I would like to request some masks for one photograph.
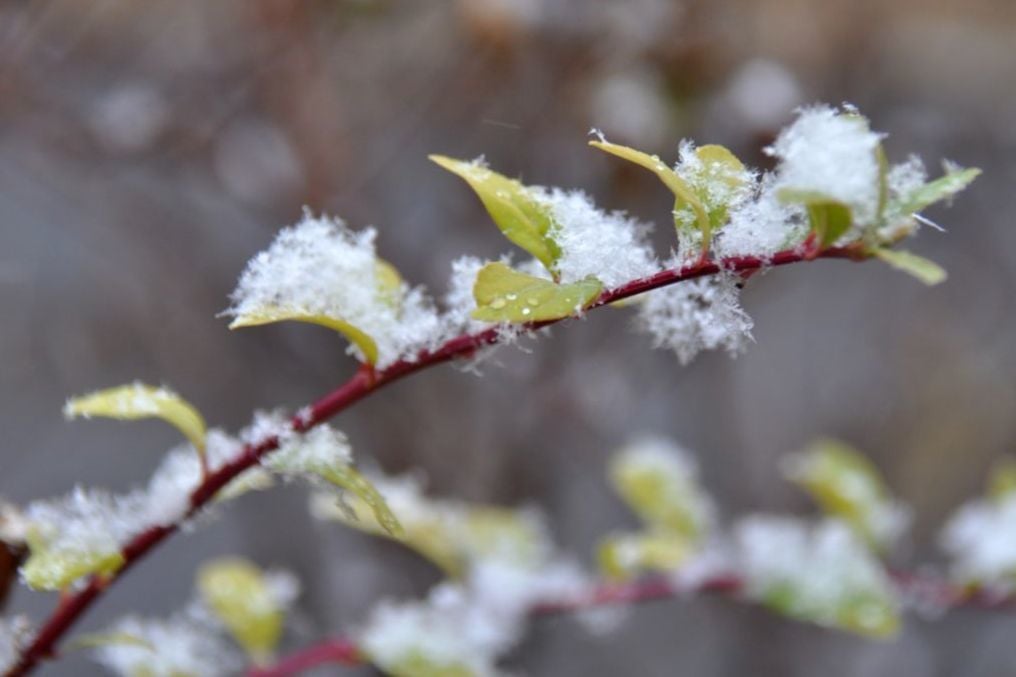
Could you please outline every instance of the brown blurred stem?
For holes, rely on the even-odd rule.
[[[124,564],[115,574],[103,577],[93,577],[77,592],[61,600],[29,645],[21,651],[18,662],[7,673],[7,677],[18,677],[32,672],[39,662],[55,657],[57,644],[74,624],[107,589],[149,552],[177,530],[182,522],[194,516],[225,486],[242,472],[259,464],[260,460],[278,447],[279,438],[272,435],[245,446],[237,458],[207,475],[191,494],[189,510],[181,521],[168,525],[154,526],[133,538],[123,549]],[[422,351],[412,359],[403,359],[379,370],[363,366],[345,383],[291,419],[289,425],[293,431],[300,433],[319,425],[380,388],[418,371],[458,358],[467,358],[482,348],[500,343],[504,333],[497,326],[452,338],[436,349]],[[700,261],[690,265],[666,270],[603,292],[588,309],[593,309],[664,286],[725,271],[739,273],[822,258],[861,260],[868,258],[863,249],[856,247],[831,247],[816,254],[798,249],[782,251],[766,259],[754,256],[731,257],[717,261]],[[521,325],[524,330],[531,331],[562,321],[550,320]]]

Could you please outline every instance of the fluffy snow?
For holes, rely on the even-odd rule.
[[[792,247],[805,238],[808,229],[802,206],[782,204],[776,193],[776,176],[767,173],[760,181],[754,199],[741,201],[730,209],[728,222],[720,231],[714,241],[713,249],[716,255],[722,258],[741,256],[756,256],[766,259],[778,252]]]
[[[659,265],[643,238],[649,227],[618,212],[607,213],[597,208],[583,191],[569,191],[553,188],[541,194],[551,210],[553,225],[549,233],[561,250],[561,256],[555,264],[562,282],[567,283],[578,281],[588,276],[595,276],[609,289],[633,280],[653,274],[659,270]]]
[[[22,616],[17,616],[10,618],[0,618],[0,671],[5,671],[13,667],[18,658],[19,652],[31,632],[31,625],[27,618]]]
[[[738,303],[739,293],[734,277],[722,274],[683,282],[649,292],[640,306],[636,322],[637,328],[651,335],[654,347],[672,349],[683,366],[688,363],[702,350],[724,348],[732,355],[739,354],[751,338],[752,320]]]
[[[842,112],[827,106],[817,106],[801,110],[796,120],[781,132],[777,139],[767,152],[781,161],[777,169],[776,189],[788,188],[818,193],[852,206],[855,222],[862,225],[870,225],[876,216],[879,196],[879,168],[875,153],[883,135],[870,131],[866,120],[850,111]]]
[[[940,545],[951,558],[952,573],[959,581],[976,582],[1012,590],[1016,581],[1016,494],[995,500],[977,500],[962,506],[947,523],[940,537]]]
[[[271,246],[250,260],[231,297],[233,302],[226,314],[238,317],[285,313],[319,315],[344,321],[370,336],[378,346],[378,367],[382,368],[401,358],[412,358],[419,350],[432,344],[443,329],[432,303],[421,290],[402,284],[396,295],[396,303],[385,302],[379,289],[375,247],[376,231],[372,228],[356,231],[349,230],[341,220],[314,216],[306,211],[303,220],[297,225],[281,230]],[[350,351],[356,353],[358,349],[351,345]]]
[[[301,435],[292,437],[284,442],[279,449],[263,458],[263,464],[273,470],[284,473],[307,474],[315,474],[331,468],[347,466],[352,463],[352,449],[345,435],[327,424],[322,424]]]
[[[116,643],[98,647],[94,653],[96,660],[114,672],[127,677],[142,675],[149,677],[223,677],[240,674],[244,666],[243,656],[221,635],[202,621],[187,614],[179,614],[170,619],[148,619],[130,615],[116,623],[109,631],[136,639],[138,643]]]
[[[874,595],[881,598],[892,598],[894,591],[891,581],[881,566],[847,525],[837,520],[827,519],[817,523],[811,523],[795,518],[764,515],[753,515],[742,520],[734,530],[735,561],[745,582],[747,596],[756,599],[764,599],[775,590],[792,589],[794,593],[794,612],[825,624],[836,625],[836,611],[845,602],[858,595]]]

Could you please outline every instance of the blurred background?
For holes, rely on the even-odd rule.
[[[123,490],[143,481],[177,435],[162,424],[64,423],[59,413],[66,396],[137,379],[170,385],[228,430],[244,426],[254,408],[298,408],[341,382],[355,367],[334,334],[309,326],[281,326],[231,333],[217,316],[245,262],[306,206],[380,229],[380,251],[410,279],[442,294],[451,260],[466,253],[493,258],[509,248],[464,184],[426,161],[431,151],[469,158],[484,154],[493,167],[533,183],[585,188],[602,204],[656,222],[659,252],[671,246],[670,199],[651,176],[586,148],[587,129],[599,126],[613,140],[674,157],[681,137],[728,145],[749,163],[766,166],[761,150],[801,103],[851,101],[887,134],[891,159],[919,152],[935,174],[941,158],[984,168],[984,175],[948,209],[929,212],[949,233],[926,230],[912,248],[949,268],[949,282],[932,290],[883,266],[825,262],[782,269],[752,281],[743,301],[756,323],[756,343],[739,359],[707,353],[686,368],[629,330],[630,315],[606,311],[561,328],[526,352],[503,350],[480,377],[451,368],[435,369],[395,386],[337,419],[362,460],[394,473],[419,468],[435,494],[543,508],[561,545],[587,561],[600,534],[635,523],[604,482],[604,462],[626,439],[645,431],[670,436],[694,451],[727,519],[748,511],[811,512],[811,504],[780,479],[777,460],[820,434],[839,436],[869,453],[916,515],[912,537],[895,556],[903,567],[937,560],[936,531],[954,506],[980,491],[990,464],[1012,449],[1016,428],[1016,230],[1012,222],[1016,151],[1016,5],[1010,0],[618,0],[604,3],[575,0],[148,0],[1,0],[0,16],[0,496],[15,502],[62,494],[77,483]],[[897,641],[878,644],[784,620],[757,609],[713,599],[646,605],[609,637],[594,637],[567,619],[541,620],[505,666],[530,675],[995,675],[1016,673],[1016,616],[963,612],[935,621],[911,619]],[[383,595],[421,596],[437,577],[427,564],[395,546],[308,517],[305,488],[295,485],[238,500],[209,528],[176,537],[125,579],[81,624],[94,630],[127,610],[166,615],[190,592],[195,565],[211,556],[236,553],[296,571],[306,586],[293,646],[351,626]],[[41,618],[56,598],[18,591],[10,605]],[[83,658],[73,656],[43,671],[53,675],[101,674]]]

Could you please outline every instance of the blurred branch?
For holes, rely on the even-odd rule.
[[[149,552],[177,530],[183,522],[195,516],[226,485],[244,471],[259,464],[262,458],[278,448],[280,441],[278,435],[270,435],[256,442],[246,445],[237,458],[206,476],[190,495],[189,508],[183,519],[173,524],[154,526],[135,537],[123,549],[123,566],[109,576],[94,576],[77,592],[63,598],[28,646],[21,651],[18,661],[6,676],[13,677],[29,674],[40,662],[55,657],[58,643],[73,625],[105,591]],[[481,331],[452,338],[436,349],[423,351],[411,359],[403,359],[381,370],[364,365],[344,384],[292,418],[288,426],[292,432],[302,433],[324,422],[384,386],[416,372],[458,358],[467,358],[482,348],[498,344],[505,336],[499,325]],[[588,309],[600,307],[664,286],[721,272],[750,273],[761,269],[823,258],[862,260],[869,256],[858,246],[828,248],[818,253],[799,249],[782,251],[767,259],[753,256],[741,256],[712,261],[700,261],[690,265],[666,270],[603,292]],[[521,330],[531,332],[562,320],[550,320],[519,325]]]

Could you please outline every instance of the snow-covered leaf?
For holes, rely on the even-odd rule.
[[[892,499],[889,491],[875,466],[859,452],[843,442],[830,439],[821,439],[815,441],[802,452],[787,459],[784,465],[788,479],[800,486],[817,502],[828,515],[842,519],[865,541],[880,548],[887,547],[898,538],[908,520],[906,512]]]
[[[949,168],[945,175],[933,181],[926,183],[899,199],[898,203],[889,208],[894,212],[904,214],[911,214],[919,212],[937,202],[948,199],[964,189],[979,176],[982,170],[975,168]]]
[[[900,604],[893,584],[885,570],[864,544],[845,523],[830,519],[814,524],[791,518],[757,515],[744,519],[735,530],[734,537],[737,565],[745,584],[745,595],[780,613],[790,617],[875,638],[888,638],[896,634],[900,625]]]
[[[645,532],[616,534],[609,535],[600,542],[597,552],[597,558],[600,570],[608,579],[628,579],[647,571],[656,571],[667,572],[677,570],[693,554],[694,550],[690,543],[685,539],[668,532],[650,530]]]
[[[263,464],[274,471],[289,474],[307,474],[315,476],[351,494],[363,502],[369,509],[378,526],[394,538],[400,538],[404,532],[401,524],[374,485],[352,466],[352,453],[345,435],[327,425],[321,425],[303,434],[286,439],[279,450],[265,457]]]
[[[281,306],[264,305],[256,309],[252,309],[241,315],[236,316],[228,328],[233,329],[264,325],[284,321],[295,321],[314,324],[331,329],[341,334],[359,349],[368,364],[375,364],[379,359],[377,342],[367,333],[342,317],[309,312],[296,308]],[[398,311],[402,281],[396,269],[385,261],[378,259],[375,268],[375,277],[377,300]]]
[[[800,204],[806,208],[811,229],[815,233],[818,243],[823,247],[827,247],[833,244],[849,230],[853,222],[852,212],[849,205],[831,198],[827,195],[818,192],[788,188],[778,190],[778,198],[786,204]]]

